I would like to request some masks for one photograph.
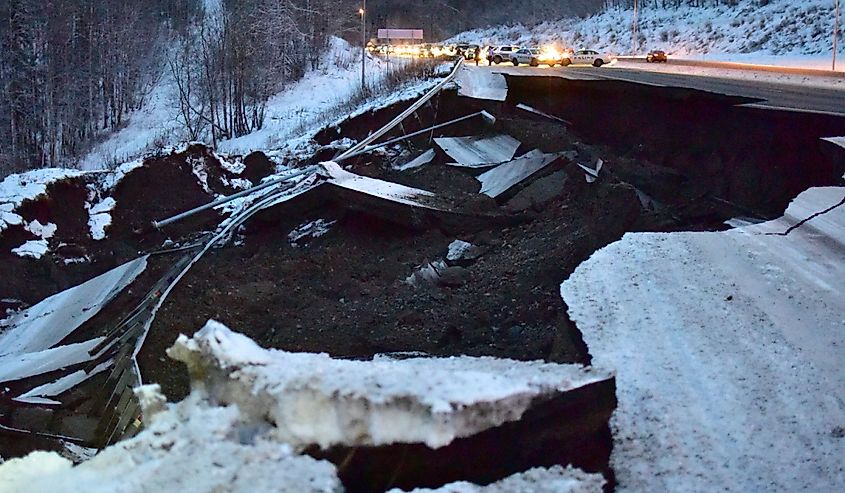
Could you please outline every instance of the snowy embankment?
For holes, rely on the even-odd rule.
[[[97,170],[83,171],[66,168],[44,168],[7,176],[0,183],[0,236],[10,228],[20,228],[35,237],[10,250],[17,256],[39,259],[61,245],[56,239],[57,225],[50,222],[43,224],[36,219],[27,219],[21,210],[33,202],[55,200],[62,201],[61,196],[52,195],[52,187],[63,185],[85,187],[87,194],[83,213],[87,213],[88,236],[95,241],[104,240],[108,234],[108,229],[112,222],[112,213],[118,203],[113,193],[124,178],[145,165],[144,160],[139,158],[125,163],[110,170]],[[244,170],[244,164],[238,160],[229,160],[212,152],[197,157],[189,156],[188,161],[198,182],[210,196],[217,195],[209,188],[208,177],[211,172],[220,175],[221,168],[230,173],[232,177],[219,176],[223,184],[236,190],[247,188],[253,184],[247,180],[238,177]],[[162,155],[184,153],[189,151],[190,143],[179,147],[173,147],[161,150]],[[87,257],[64,259],[65,263],[88,261]],[[74,232],[60,231],[65,237]]]
[[[298,354],[260,348],[251,340],[211,321],[192,338],[181,336],[169,353],[189,366],[194,390],[184,402],[167,404],[155,385],[142,387],[136,391],[142,406],[146,429],[135,437],[109,447],[90,460],[77,466],[53,453],[38,452],[0,464],[0,492],[27,490],[33,492],[96,491],[193,491],[198,492],[227,491],[342,492],[335,465],[299,453],[310,445],[362,445],[421,442],[433,447],[445,446],[457,437],[466,436],[518,419],[534,402],[613,378],[608,372],[579,366],[470,357],[393,359],[379,358],[372,361],[335,360],[324,354]],[[548,469],[534,469],[486,487],[461,482],[439,491],[542,491],[601,492],[604,477],[558,466]]]
[[[705,53],[708,60],[715,60],[792,65],[830,69],[832,42],[834,1],[828,0],[807,0],[799,2],[788,0],[772,0],[765,5],[755,0],[739,0],[735,6],[720,5],[667,7],[641,4],[638,15],[638,39],[635,51],[632,46],[633,9],[611,8],[585,19],[565,19],[541,23],[535,26],[500,26],[463,33],[453,38],[486,44],[514,43],[524,45],[554,44],[562,47],[599,49],[616,54],[642,53],[654,49],[662,49],[675,56],[700,57]],[[845,43],[841,43],[839,53],[845,56]],[[840,69],[845,69],[845,59]]]
[[[289,140],[300,136],[294,134],[296,130],[305,127],[324,112],[350,98],[360,87],[361,70],[360,63],[360,48],[352,46],[338,38],[332,38],[330,46],[320,67],[310,71],[300,80],[289,85],[268,101],[262,128],[247,135],[219,142],[217,147],[220,152],[234,154],[246,154],[254,150],[266,150],[280,147]],[[146,105],[129,117],[127,126],[96,146],[81,162],[82,169],[100,169],[114,163],[127,161],[150,153],[162,147],[176,145],[189,140],[180,123],[177,89],[171,75],[166,70],[152,93]],[[386,73],[386,66],[380,59],[367,57],[367,78],[370,83],[380,81]]]
[[[634,233],[592,255],[561,287],[562,294],[597,366],[616,368],[618,407],[611,421],[615,441],[611,459],[620,491],[842,491],[845,487],[845,398],[843,358],[845,354],[845,187],[812,188],[795,198],[782,219],[725,232],[652,234]]]

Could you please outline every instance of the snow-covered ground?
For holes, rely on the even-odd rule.
[[[604,479],[600,474],[589,474],[571,467],[555,466],[549,469],[537,468],[511,476],[505,479],[486,486],[481,486],[465,482],[452,483],[436,489],[415,489],[410,493],[599,493],[603,491]],[[397,489],[393,489],[387,493],[402,493]]]
[[[594,254],[562,285],[561,292],[597,366],[616,368],[618,406],[611,423],[615,439],[611,460],[621,492],[664,491],[755,491],[780,492],[845,490],[845,368],[842,364],[845,354],[845,187],[812,188],[795,199],[782,219],[725,232],[649,234],[633,233]]]
[[[244,136],[218,142],[219,152],[234,154],[246,154],[254,150],[266,150],[281,147],[290,140],[299,137],[296,132],[318,121],[325,124],[320,118],[324,113],[348,99],[360,88],[360,49],[338,38],[332,38],[330,47],[320,68],[308,72],[304,78],[288,86],[267,102],[263,128]],[[163,76],[149,97],[147,104],[140,110],[130,115],[127,126],[96,146],[80,162],[82,169],[100,169],[114,164],[128,161],[167,146],[177,145],[189,139],[180,125],[175,84],[166,68]],[[387,72],[387,65],[380,59],[367,56],[367,81],[372,84],[381,80]]]
[[[615,54],[644,53],[653,49],[662,49],[673,55],[701,59],[704,54],[708,60],[735,61],[831,69],[831,62],[834,2],[830,0],[771,0],[765,3],[754,0],[738,0],[736,6],[706,2],[704,7],[689,7],[684,1],[680,7],[665,7],[641,1],[638,16],[638,40],[634,46],[632,34],[633,8],[611,8],[585,19],[566,19],[550,21],[533,26],[496,26],[460,34],[451,39],[487,44],[555,45],[559,47],[588,48],[610,51]],[[842,58],[836,69],[845,71],[845,43],[841,43],[839,53]]]

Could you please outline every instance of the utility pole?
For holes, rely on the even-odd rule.
[[[839,0],[835,0],[834,18],[833,41],[832,66],[832,70],[835,71],[836,69],[836,63],[837,47],[839,24]]]
[[[637,33],[638,29],[637,22],[637,0],[634,0],[633,7],[632,33],[632,44],[631,42],[632,55],[636,55],[637,49]]]
[[[359,9],[359,13],[361,16],[361,24],[362,46],[361,80],[362,91],[366,93],[366,79],[365,72],[366,50],[367,43],[366,36],[366,0],[363,0],[363,6]]]

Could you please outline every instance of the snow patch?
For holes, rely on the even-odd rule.
[[[53,237],[57,229],[56,225],[48,222],[46,225],[42,225],[38,220],[34,220],[26,225],[25,229],[30,232],[34,235],[39,237],[44,240],[46,240]]]
[[[46,193],[47,187],[51,184],[66,179],[77,177],[84,174],[82,171],[62,168],[45,168],[28,171],[24,173],[9,175],[0,182],[0,232],[12,225],[19,225],[23,223],[23,218],[14,212],[24,201],[35,199]]]
[[[295,247],[299,246],[305,243],[307,240],[319,238],[329,232],[331,227],[338,221],[329,221],[322,219],[317,220],[305,223],[292,230],[288,235],[288,239],[291,245]]]
[[[22,245],[11,250],[12,253],[21,257],[26,258],[40,259],[42,257],[49,251],[49,246],[47,240],[29,240]]]
[[[765,2],[754,0],[737,0],[736,5],[709,3],[700,7],[692,7],[684,3],[674,6],[641,2],[638,9],[638,40],[633,43],[631,31],[634,9],[613,7],[587,18],[570,18],[546,21],[533,26],[516,25],[491,27],[459,34],[451,39],[484,44],[553,45],[559,48],[588,48],[619,54],[642,53],[659,48],[673,55],[706,55],[707,59],[797,65],[812,68],[830,69],[831,34],[833,30],[833,2],[829,0],[769,0]],[[839,64],[838,70],[845,70],[845,64]],[[839,52],[845,55],[845,46]]]
[[[535,468],[522,473],[516,474],[502,480],[485,486],[481,486],[466,482],[455,482],[436,489],[415,489],[410,493],[601,493],[606,480],[599,474],[590,474],[571,466],[565,468],[558,465],[547,469],[543,468]],[[400,489],[393,489],[387,493],[401,493]]]
[[[188,491],[198,493],[234,492],[303,493],[338,493],[343,490],[332,463],[294,454],[291,447],[273,440],[264,429],[245,426],[237,406],[219,407],[210,405],[199,392],[194,392],[186,400],[155,413],[144,412],[147,427],[135,437],[107,448],[89,460],[77,465],[53,452],[35,452],[23,458],[9,460],[0,465],[0,493],[26,491],[32,493],[75,493],[81,491],[92,493],[141,493],[153,491]]]
[[[87,204],[89,216],[88,224],[92,239],[99,241],[105,239],[106,235],[105,229],[111,224],[112,220],[111,212],[116,205],[115,199],[111,197],[106,198],[93,205]]]

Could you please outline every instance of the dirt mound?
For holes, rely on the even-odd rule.
[[[254,184],[259,184],[263,178],[267,177],[275,171],[275,165],[263,152],[257,151],[247,155],[244,159],[245,168],[241,175],[242,178],[249,180]]]
[[[181,238],[200,230],[213,228],[219,220],[219,215],[213,211],[206,211],[167,228],[166,232],[150,231],[152,221],[160,220],[211,201],[214,197],[203,188],[192,168],[190,160],[207,160],[211,157],[205,147],[193,146],[184,152],[146,160],[142,166],[126,176],[117,186],[112,194],[117,203],[112,213],[112,224],[107,232],[113,240],[121,240],[149,248],[161,245],[166,238]],[[208,184],[216,181],[213,177]]]

